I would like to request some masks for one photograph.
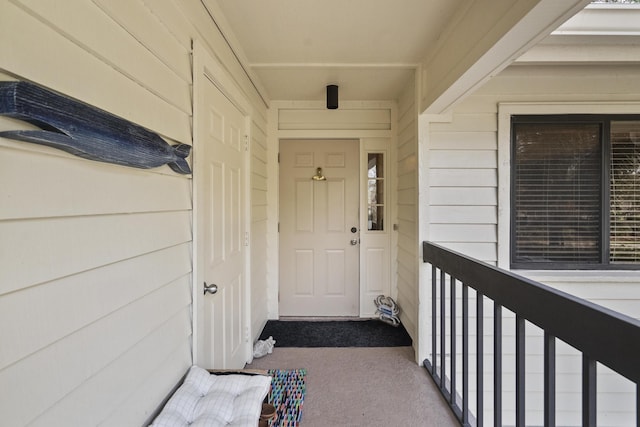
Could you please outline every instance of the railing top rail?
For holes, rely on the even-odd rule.
[[[490,265],[430,242],[423,242],[423,261],[436,267],[532,323],[636,383],[640,385],[640,321],[630,317],[502,269]]]

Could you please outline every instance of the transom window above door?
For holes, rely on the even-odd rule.
[[[511,116],[512,161],[511,182],[511,267],[533,269],[634,269],[640,267],[640,115],[570,115],[536,116]]]

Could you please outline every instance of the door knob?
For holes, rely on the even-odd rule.
[[[212,294],[216,294],[218,290],[218,286],[215,284],[207,285],[205,281],[204,283],[204,289],[203,294],[205,295],[208,293]]]
[[[358,243],[358,239],[351,239],[350,242],[351,245],[357,245]]]

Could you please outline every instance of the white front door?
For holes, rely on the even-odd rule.
[[[279,312],[280,316],[359,316],[359,183],[359,140],[282,140],[280,144],[280,292]]]
[[[196,141],[194,178],[196,182],[196,230],[197,264],[195,298],[197,320],[195,328],[197,332],[197,363],[206,368],[242,368],[247,360],[247,343],[244,336],[246,328],[245,237],[245,117],[207,76],[199,80],[195,114],[197,115],[195,133]]]

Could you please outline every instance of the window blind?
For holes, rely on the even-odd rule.
[[[640,121],[612,121],[611,126],[610,184],[610,263],[636,263],[640,261],[640,158]]]
[[[516,264],[573,263],[601,263],[601,228],[600,224],[601,208],[601,125],[597,123],[546,123],[514,123],[514,167],[515,171],[514,196],[514,243],[512,262]]]

